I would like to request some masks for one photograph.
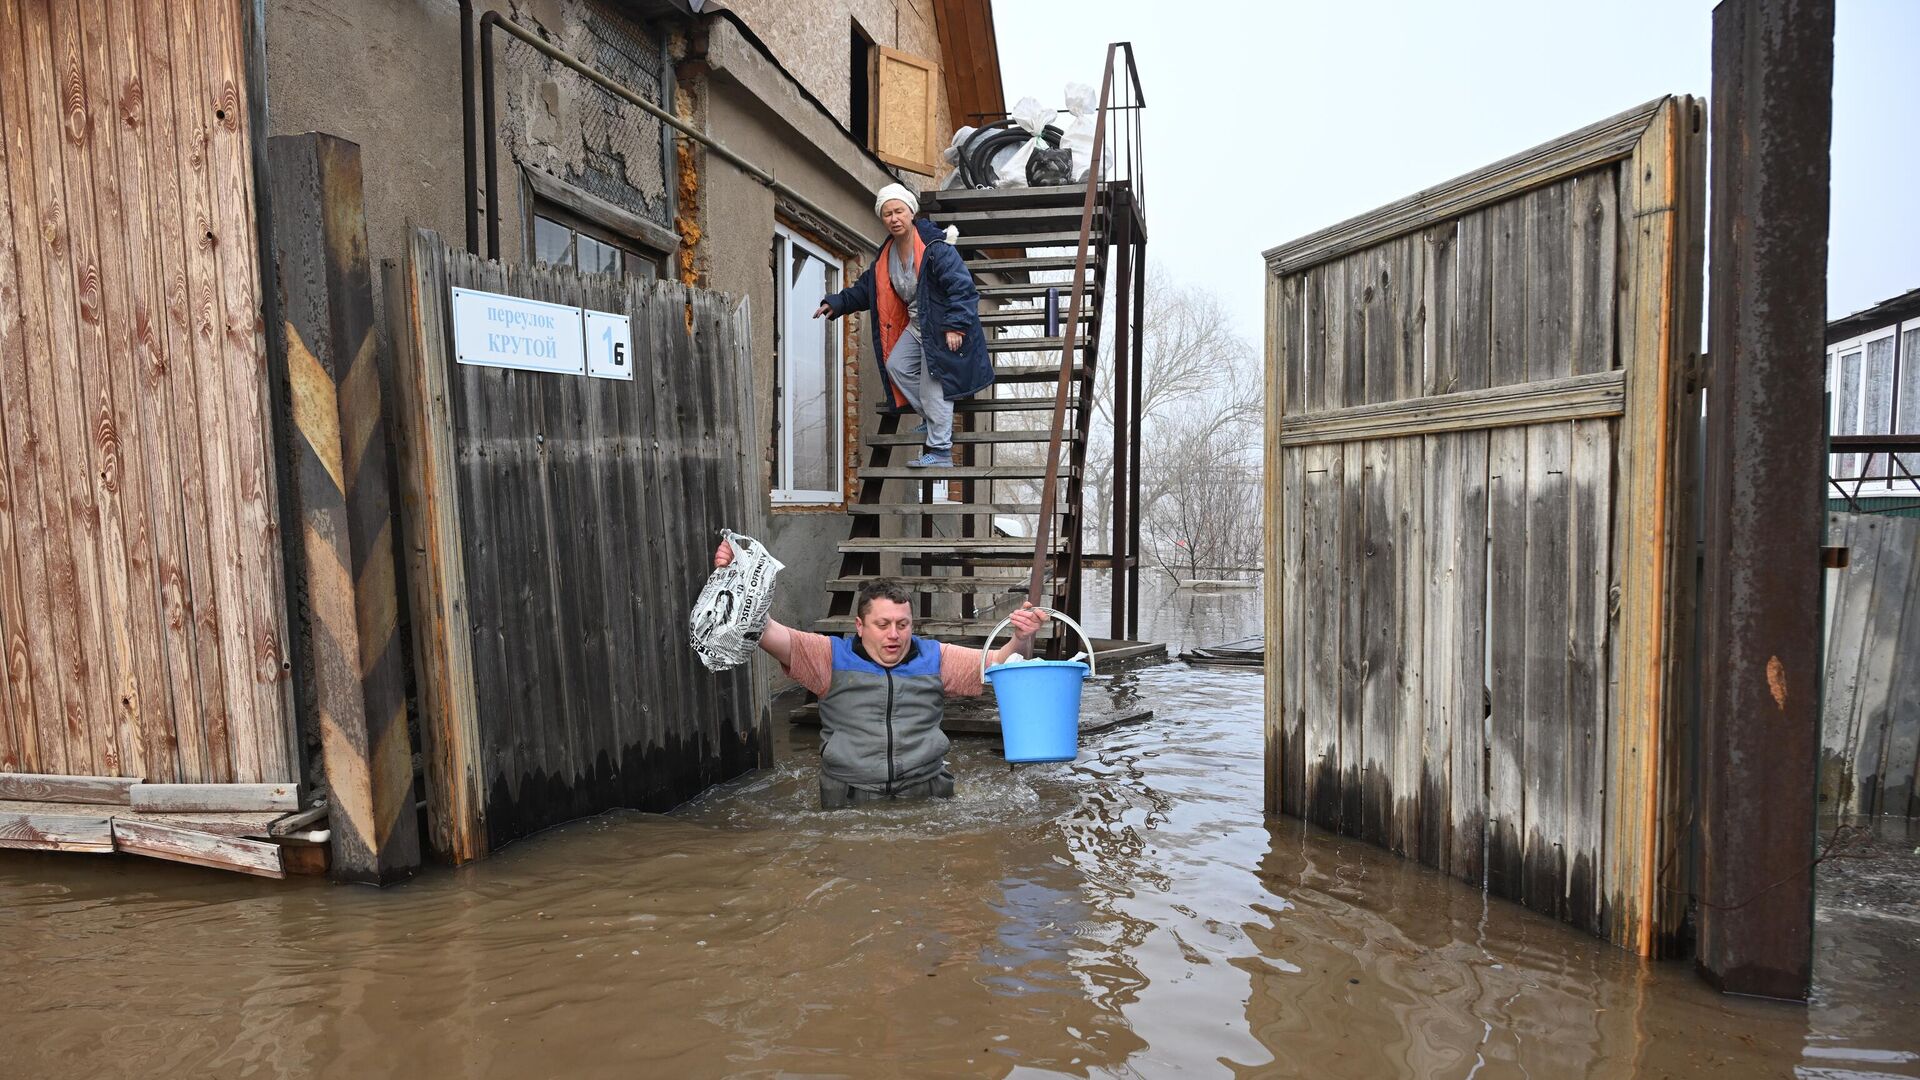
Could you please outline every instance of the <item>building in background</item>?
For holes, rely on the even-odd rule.
[[[1916,289],[1828,323],[1825,334],[1829,432],[1834,437],[1883,436],[1920,436],[1920,289]],[[1920,453],[1898,453],[1857,448],[1829,456],[1827,495],[1832,509],[1847,509],[1851,499],[1859,509],[1883,511],[1920,502]]]

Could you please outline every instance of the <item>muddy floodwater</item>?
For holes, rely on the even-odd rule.
[[[1684,964],[1651,964],[1358,842],[1261,815],[1261,677],[1174,665],[1123,675],[1156,718],[1087,738],[1075,763],[1009,768],[989,740],[960,739],[952,757],[961,792],[951,803],[817,812],[812,731],[779,723],[780,764],[663,816],[619,813],[558,828],[456,872],[437,868],[385,892],[306,879],[271,882],[124,857],[0,854],[1,1076],[681,1077],[818,1076],[1811,1077],[1920,1076],[1920,910],[1911,887],[1918,835],[1884,826],[1868,860],[1829,863],[1819,917],[1816,997],[1809,1008],[1718,997]],[[1164,637],[1222,641],[1258,629],[1253,593],[1199,599],[1172,595],[1148,605]]]

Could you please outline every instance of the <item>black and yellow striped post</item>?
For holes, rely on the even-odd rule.
[[[333,876],[382,884],[408,875],[421,862],[407,717],[388,479],[388,459],[363,200],[360,147],[325,133],[272,137],[268,150],[274,267],[282,326],[274,335],[287,389],[290,506],[301,541],[290,544],[290,580],[298,617],[296,658],[302,731],[317,741],[329,806]]]

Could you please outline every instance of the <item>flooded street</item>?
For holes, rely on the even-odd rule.
[[[953,763],[961,794],[950,803],[822,813],[815,809],[814,732],[777,724],[780,764],[663,816],[618,813],[553,830],[459,871],[433,870],[385,892],[304,878],[275,883],[126,857],[5,855],[0,861],[0,945],[11,989],[0,1008],[8,1077],[95,1076],[1125,1076],[1202,1075],[1379,1077],[1920,1076],[1920,913],[1910,889],[1837,889],[1822,904],[1812,1007],[1720,998],[1685,964],[1647,965],[1605,944],[1360,843],[1261,815],[1261,676],[1172,665],[1127,674],[1155,719],[1086,738],[1076,763],[1009,768],[988,739],[956,739]],[[1256,592],[1157,597],[1145,606],[1162,638],[1194,644],[1258,631]],[[1908,859],[1920,836],[1882,831],[1883,861]]]

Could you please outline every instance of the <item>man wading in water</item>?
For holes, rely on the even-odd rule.
[[[888,799],[951,798],[955,782],[944,761],[950,741],[941,729],[945,693],[972,697],[983,692],[981,651],[914,636],[910,595],[898,582],[882,579],[864,585],[856,597],[855,634],[843,638],[798,631],[769,618],[759,639],[759,647],[780,664],[783,671],[819,697],[823,736],[819,784],[823,810]],[[1014,653],[1031,657],[1035,635],[1051,616],[1027,602],[1010,616],[1015,636],[988,657],[993,664],[1005,663]],[[716,570],[732,562],[732,549],[723,541],[713,556]]]
[[[889,235],[876,260],[850,287],[823,299],[813,317],[840,317],[864,308],[872,313],[875,346],[893,412],[903,403],[922,415],[923,454],[905,463],[914,468],[952,467],[953,400],[969,397],[994,383],[994,374],[978,312],[979,295],[970,272],[945,231],[926,219],[917,219],[918,198],[901,184],[888,184],[877,195],[874,207]]]

